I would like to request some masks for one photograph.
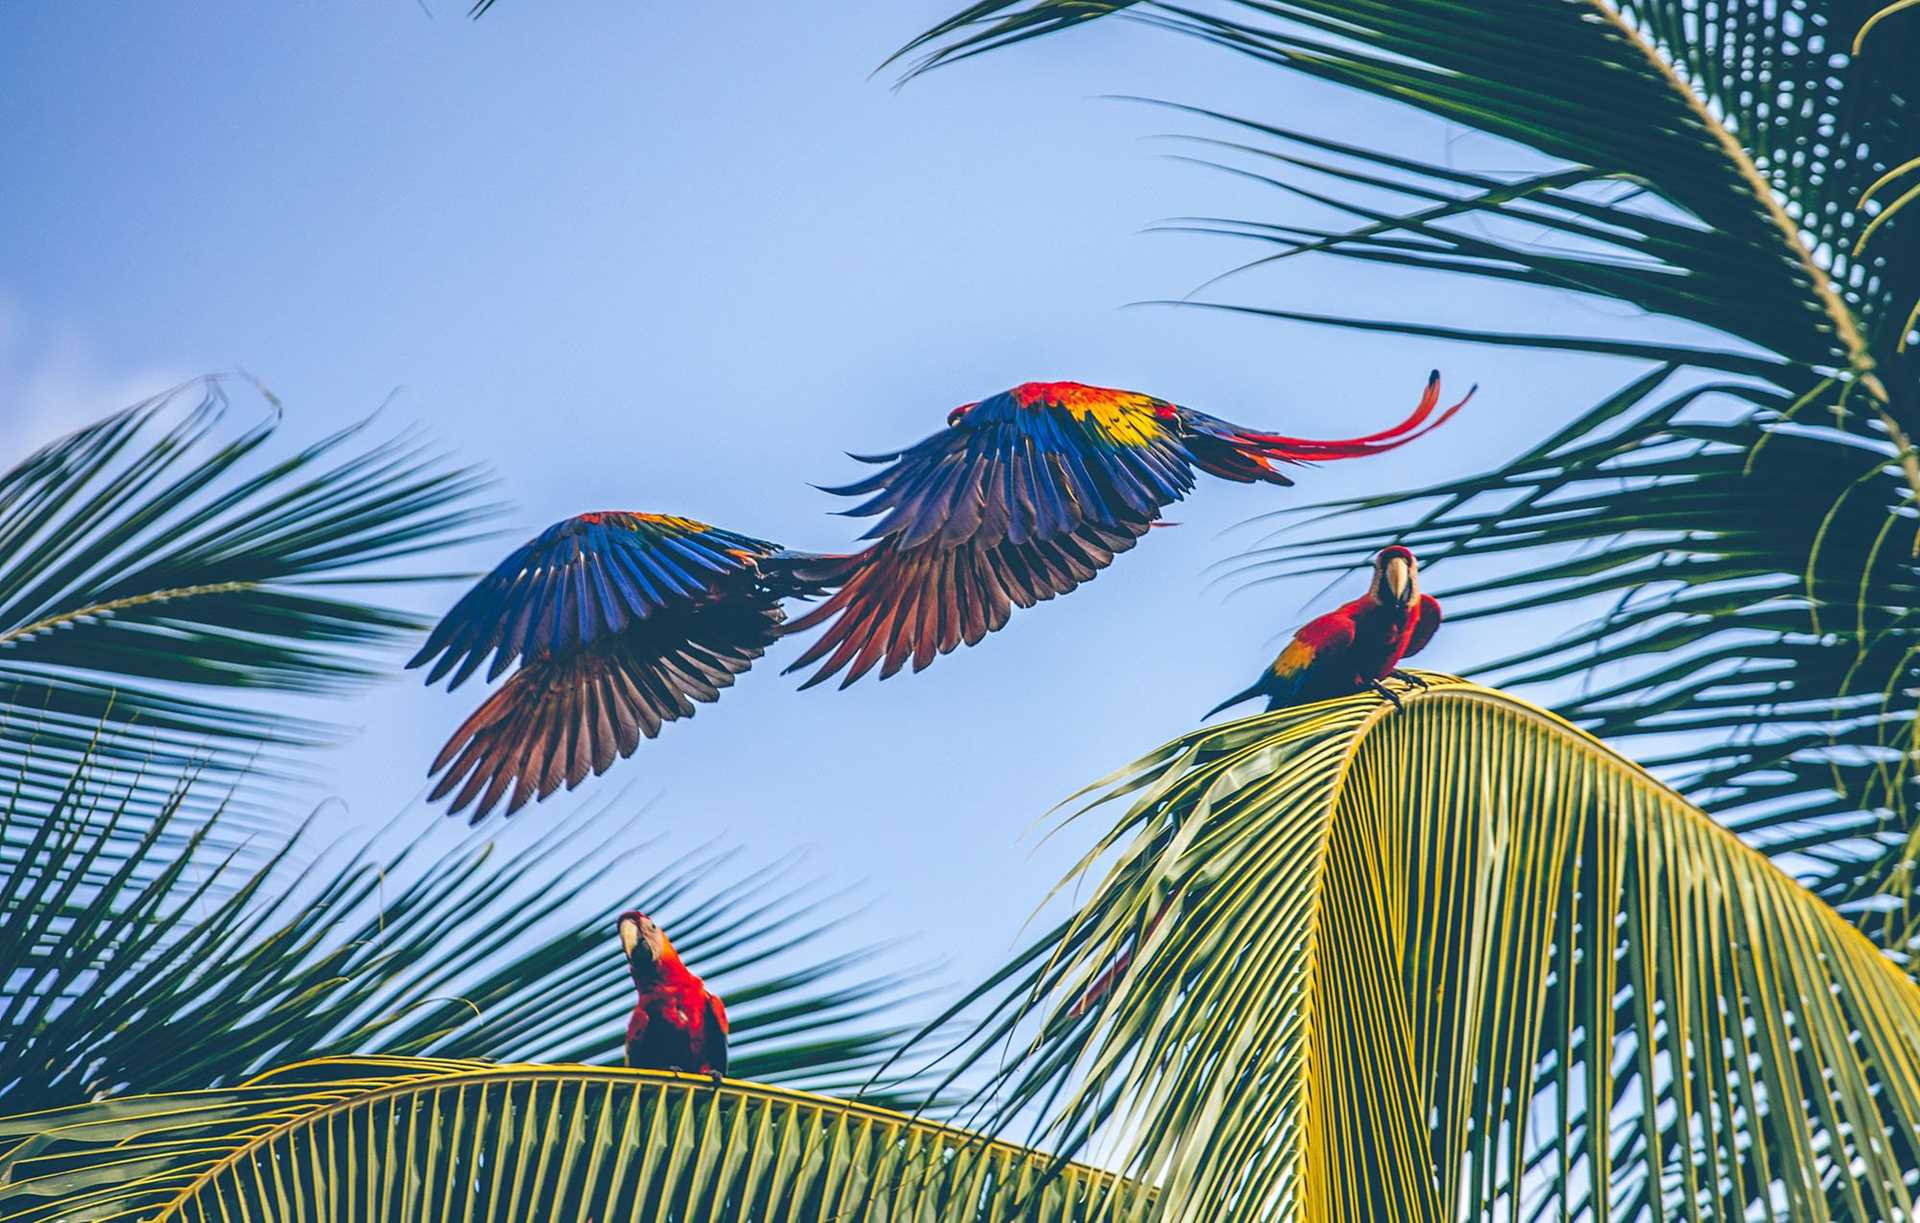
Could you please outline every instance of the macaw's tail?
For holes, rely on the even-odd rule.
[[[1267,676],[1263,674],[1261,678],[1246,689],[1228,698],[1202,716],[1202,721],[1245,701],[1268,696],[1267,685]]]
[[[1439,409],[1441,375],[1437,369],[1430,373],[1424,392],[1412,413],[1394,426],[1371,434],[1342,439],[1312,439],[1254,430],[1206,418],[1196,422],[1213,445],[1193,448],[1196,462],[1211,474],[1239,482],[1292,483],[1270,465],[1274,462],[1309,463],[1373,456],[1395,449],[1443,425],[1473,397],[1477,384],[1458,401],[1443,410]]]

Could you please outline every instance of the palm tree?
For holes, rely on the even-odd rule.
[[[1113,15],[1416,109],[1495,139],[1531,172],[1487,175],[1385,150],[1372,133],[1315,128],[1298,115],[1233,115],[1182,107],[1208,125],[1201,158],[1274,190],[1274,216],[1173,223],[1267,248],[1242,270],[1306,255],[1471,280],[1490,299],[1525,307],[1542,290],[1624,305],[1626,312],[1692,325],[1689,340],[1477,329],[1419,318],[1318,316],[1256,298],[1199,303],[1261,317],[1638,362],[1641,370],[1559,432],[1485,473],[1421,491],[1331,507],[1340,516],[1377,509],[1385,520],[1263,540],[1239,571],[1252,582],[1338,567],[1362,550],[1397,538],[1437,561],[1480,559],[1484,576],[1443,591],[1455,620],[1560,606],[1591,621],[1487,669],[1503,684],[1585,683],[1558,710],[1611,740],[1644,743],[1664,776],[1853,916],[1886,948],[1908,948],[1920,931],[1910,891],[1920,832],[1914,785],[1916,654],[1920,404],[1920,140],[1920,8],[1872,1],[1699,4],[1686,0],[1407,0],[1240,0],[1195,4],[1078,0],[985,0],[930,31],[906,50],[918,71]]]
[[[0,762],[18,794],[50,802],[74,781],[121,782],[144,811],[166,802],[179,772],[190,767],[208,781],[286,782],[298,774],[282,749],[333,743],[339,732],[322,722],[261,709],[253,693],[337,694],[387,673],[384,653],[425,626],[420,618],[352,594],[445,578],[400,565],[462,540],[498,508],[478,499],[490,481],[479,469],[455,466],[417,433],[363,446],[364,421],[283,456],[268,457],[281,417],[280,403],[262,390],[259,421],[233,434],[224,425],[235,380],[206,377],[177,388],[51,443],[0,475]]]
[[[1912,1218],[1920,1144],[1920,989],[1849,923],[1681,797],[1579,729],[1510,695],[1437,675],[1431,691],[1410,696],[1403,715],[1368,694],[1245,719],[1180,737],[1100,784],[1083,812],[1112,811],[1112,824],[1059,887],[1088,899],[946,1017],[975,1015],[951,1074],[989,1068],[965,1115],[995,1131],[1037,1117],[1034,1140],[1067,1155],[1086,1152],[1159,1187],[1163,1219]]]

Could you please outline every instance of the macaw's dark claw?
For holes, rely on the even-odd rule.
[[[1399,695],[1379,680],[1371,680],[1369,684],[1370,689],[1379,695],[1398,711],[1404,711],[1404,706]]]
[[[1410,686],[1426,691],[1431,685],[1425,679],[1413,673],[1398,669],[1394,669],[1389,674],[1390,678],[1397,679]]]

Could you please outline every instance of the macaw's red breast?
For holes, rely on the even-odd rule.
[[[629,1066],[703,1073],[724,1073],[728,1064],[728,1024],[723,1003],[696,977],[682,969],[641,990],[628,1022],[625,1046]]]
[[[1403,606],[1377,600],[1370,594],[1348,604],[1342,610],[1353,623],[1353,636],[1349,651],[1348,667],[1360,680],[1382,680],[1397,667],[1408,650],[1420,611],[1419,605]]]

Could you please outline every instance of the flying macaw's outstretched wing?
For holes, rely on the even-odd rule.
[[[695,703],[715,700],[778,636],[792,555],[772,544],[684,518],[608,511],[582,515],[556,524],[516,551],[458,601],[408,666],[432,665],[429,684],[451,673],[449,689],[458,687],[490,657],[489,680],[518,661],[520,667],[451,737],[428,771],[440,775],[429,801],[453,795],[452,812],[472,807],[476,822],[505,799],[508,813],[605,770],[670,721],[693,715]]]
[[[948,429],[899,452],[858,458],[883,468],[866,479],[826,491],[866,499],[845,513],[881,519],[865,536],[874,542],[863,551],[833,560],[812,574],[838,591],[785,630],[824,629],[788,671],[819,665],[804,687],[843,672],[842,688],[878,666],[883,680],[911,662],[916,672],[963,642],[969,646],[1005,624],[1013,611],[1064,594],[1092,578],[1154,526],[1164,508],[1193,490],[1197,471],[1239,482],[1292,483],[1276,463],[1298,464],[1371,455],[1399,446],[1444,422],[1460,404],[1436,415],[1439,387],[1436,372],[1414,413],[1390,429],[1355,439],[1312,440],[1252,430],[1142,394],[1069,383],[1029,383],[953,412]]]
[[[665,723],[694,715],[696,702],[712,702],[760,657],[776,637],[784,616],[777,601],[743,588],[699,608],[659,612],[620,635],[605,637],[568,654],[537,658],[523,665],[454,732],[428,769],[439,776],[428,801],[454,795],[449,811],[456,814],[472,806],[474,822],[486,817],[504,798],[506,814],[606,771],[616,759],[631,756],[643,738],[655,738]]]

